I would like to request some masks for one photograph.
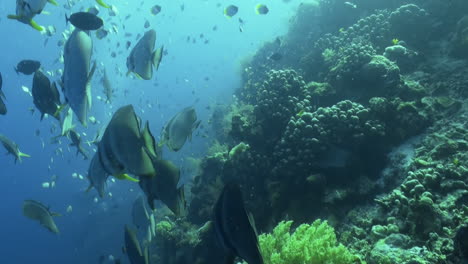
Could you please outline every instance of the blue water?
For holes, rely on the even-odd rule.
[[[2,200],[0,204],[1,219],[0,232],[0,263],[97,263],[98,256],[113,254],[119,257],[123,240],[123,224],[130,222],[131,204],[139,192],[138,185],[130,182],[120,182],[108,185],[107,191],[113,195],[94,201],[97,196],[95,190],[85,193],[88,183],[85,177],[89,162],[75,155],[75,148],[68,148],[69,140],[63,137],[61,144],[50,144],[49,139],[59,133],[59,123],[51,117],[40,121],[38,110],[32,115],[28,109],[34,107],[31,96],[24,92],[21,86],[32,87],[32,76],[17,75],[13,68],[22,59],[40,60],[44,71],[55,71],[63,68],[63,64],[55,63],[62,49],[56,43],[62,38],[61,33],[66,29],[64,16],[95,4],[92,0],[78,2],[70,11],[62,7],[65,1],[59,0],[59,7],[48,4],[44,10],[51,13],[36,16],[35,21],[43,26],[54,25],[58,31],[54,36],[48,37],[19,22],[6,19],[6,15],[15,13],[15,0],[0,2],[1,61],[0,70],[3,76],[3,90],[7,98],[8,115],[0,117],[0,132],[16,142],[22,151],[32,156],[15,165],[13,156],[0,155],[0,172]],[[152,131],[157,137],[166,122],[176,113],[186,106],[194,105],[201,120],[206,124],[211,112],[205,106],[230,103],[233,91],[240,85],[240,62],[252,55],[266,41],[271,41],[287,31],[289,20],[299,3],[286,4],[278,0],[262,1],[271,8],[267,16],[256,15],[254,11],[256,1],[235,1],[240,13],[230,20],[223,15],[224,2],[220,1],[158,1],[163,8],[161,13],[156,16],[149,14],[154,1],[126,1],[108,0],[108,4],[114,4],[121,14],[111,18],[102,7],[100,15],[104,20],[106,29],[110,21],[118,25],[119,34],[111,34],[101,41],[94,37],[94,59],[100,64],[92,82],[93,104],[90,115],[94,116],[102,123],[84,128],[77,124],[78,131],[88,135],[83,140],[92,140],[98,128],[103,128],[118,107],[132,103],[142,120],[149,120]],[[157,33],[156,46],[164,45],[168,52],[152,80],[146,81],[133,79],[125,76],[127,70],[125,63],[129,50],[125,50],[125,41],[129,39],[134,46],[136,35],[148,31],[143,26],[146,18]],[[21,206],[24,199],[39,200],[64,216],[55,219],[61,234],[52,234],[38,224],[22,215]],[[212,140],[195,135],[193,141],[176,153],[164,152],[165,157],[180,165],[186,157],[202,157]],[[96,100],[97,96],[104,96],[100,82],[101,72],[105,66],[116,93],[112,105]],[[58,175],[55,188],[42,188],[42,183],[50,180],[51,175]],[[239,29],[238,16],[245,20],[242,33]],[[187,35],[197,39],[197,43],[186,43]],[[78,173],[84,176],[84,180],[73,178],[71,173]],[[201,33],[209,40],[208,45],[198,38]],[[115,58],[110,57],[112,51],[124,51]],[[63,157],[54,153],[60,146],[63,150]],[[74,208],[70,214],[65,211],[70,204]],[[125,32],[134,34],[129,38],[123,38]],[[119,40],[122,46],[117,50],[116,44]],[[50,79],[56,81],[60,77],[56,75]],[[184,180],[189,180],[190,175],[184,175]],[[51,133],[52,126],[56,126],[56,131]],[[211,133],[205,125],[206,135]],[[90,154],[92,147],[85,146]],[[182,3],[185,7],[183,12],[180,8]],[[123,19],[128,15],[132,16],[127,20]],[[121,74],[116,73],[120,67]]]

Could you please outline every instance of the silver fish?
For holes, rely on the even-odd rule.
[[[27,24],[39,31],[45,30],[44,28],[36,23],[33,19],[35,15],[42,13],[43,10],[47,2],[57,6],[57,2],[54,0],[16,0],[16,15],[8,15],[8,19],[14,19],[25,24]]]
[[[197,122],[197,115],[195,109],[192,107],[187,107],[177,114],[168,122],[163,131],[162,139],[163,143],[165,143],[167,147],[173,151],[177,151],[181,149],[185,143],[187,139],[191,140],[192,134],[194,130],[198,127],[201,121],[199,119]]]
[[[132,105],[128,105],[118,109],[107,126],[105,131],[99,144],[98,151],[100,155],[102,165],[108,173],[116,177],[122,174],[130,173],[134,175],[151,177],[155,175],[155,169],[153,164],[151,155],[155,153],[153,141],[147,141],[153,138],[147,125],[143,131],[140,131],[140,120],[136,115]]]
[[[151,80],[153,73],[153,67],[155,67],[157,71],[163,55],[163,46],[155,50],[156,32],[153,30],[148,30],[145,34],[138,42],[132,50],[130,54],[127,58],[127,63],[126,63],[128,70],[127,75],[133,72],[138,78],[146,80]]]
[[[90,82],[96,67],[96,63],[94,63],[90,70],[90,64],[93,45],[92,40],[87,32],[77,29],[75,29],[67,41],[65,46],[64,55],[64,69],[62,81],[63,83],[63,89],[66,100],[82,124],[86,127],[87,121],[87,115],[92,103],[90,86]]]
[[[30,155],[23,153],[20,151],[18,145],[5,136],[1,134],[0,135],[0,143],[2,143],[2,144],[8,152],[8,153],[13,155],[15,158],[15,163],[19,160],[20,164],[22,161],[22,157],[30,157]]]
[[[88,186],[87,192],[92,188],[94,187],[97,191],[100,197],[104,197],[105,188],[105,184],[109,175],[102,166],[100,161],[99,159],[99,155],[97,152],[93,157],[90,163],[90,165],[88,169],[88,173],[87,177],[90,183],[89,188]]]
[[[61,215],[50,211],[46,206],[39,202],[34,200],[25,200],[23,203],[23,215],[31,219],[39,221],[39,223],[50,231],[57,234],[59,230],[54,221],[53,217]]]

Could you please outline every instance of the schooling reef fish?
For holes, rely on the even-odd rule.
[[[180,177],[180,171],[172,162],[160,159],[153,161],[156,169],[156,175],[151,178],[146,177],[140,180],[139,184],[146,196],[149,205],[154,211],[154,200],[161,200],[177,217],[185,215],[186,211],[186,203],[183,186],[177,187]]]
[[[26,75],[30,75],[34,73],[40,68],[41,64],[39,61],[33,60],[23,60],[19,62],[16,67],[15,70],[17,74],[20,72]]]
[[[87,12],[76,12],[78,13],[74,13],[69,17],[68,18],[65,14],[66,23],[70,22],[73,26],[82,30],[97,30],[103,26],[103,20],[97,16],[91,13]]]
[[[124,240],[125,242],[124,250],[127,255],[131,264],[148,264],[149,262],[149,254],[148,247],[144,247],[143,251],[137,237],[136,232],[134,229],[130,228],[126,225],[125,226]]]
[[[105,190],[105,184],[109,175],[102,166],[98,153],[95,153],[91,161],[88,169],[88,173],[87,177],[90,183],[90,184],[86,191],[87,192],[92,188],[94,187],[97,191],[100,197],[103,198],[104,196]]]
[[[258,240],[253,221],[252,215],[248,215],[243,202],[242,194],[238,185],[233,183],[226,184],[215,205],[213,214],[214,220],[215,234],[218,242],[222,247],[226,255],[225,263],[234,263],[235,257],[240,257],[249,264],[264,264],[259,248]]]
[[[88,158],[88,156],[81,143],[81,138],[80,136],[75,130],[71,129],[68,134],[72,142],[69,146],[73,146],[77,148],[77,153],[75,154],[81,153],[85,160],[89,159]]]
[[[12,141],[4,135],[0,134],[0,143],[2,143],[2,144],[8,152],[8,153],[13,155],[15,158],[15,164],[17,160],[19,160],[21,164],[22,161],[21,157],[30,157],[30,155],[23,153],[19,150],[19,148],[16,143]]]
[[[140,120],[135,113],[132,105],[127,105],[117,110],[106,128],[98,147],[98,152],[102,166],[108,174],[112,175],[117,178],[128,173],[141,177],[153,177],[156,172],[152,160],[156,152],[154,144],[154,140],[147,124],[143,130],[140,130]]]
[[[55,83],[50,84],[48,77],[39,70],[34,74],[32,90],[33,102],[36,107],[41,113],[41,121],[45,114],[51,115],[55,118],[60,121],[60,110],[62,109],[60,99],[60,95],[56,86]]]
[[[64,55],[64,69],[62,79],[62,84],[64,95],[68,104],[69,104],[81,123],[85,126],[87,125],[87,115],[91,105],[91,97],[90,82],[96,68],[96,64],[95,62],[90,70],[91,57],[93,46],[92,40],[86,31],[75,29],[67,41],[65,46]]]
[[[231,5],[227,6],[224,10],[224,15],[229,18],[230,18],[237,14],[238,10],[238,7],[234,5]]]
[[[33,19],[35,15],[40,14],[43,10],[47,2],[57,6],[57,2],[54,0],[16,0],[16,14],[6,16],[10,19],[14,19],[25,24],[27,24],[39,31],[43,31],[45,29],[36,23]]]
[[[25,200],[23,203],[23,215],[29,218],[34,220],[39,221],[39,223],[50,231],[57,234],[59,231],[54,221],[53,217],[57,216],[61,216],[60,214],[56,213],[50,211],[48,207],[37,201],[33,200]]]
[[[153,67],[155,67],[157,71],[163,56],[163,47],[154,50],[155,46],[156,36],[156,31],[152,30],[148,30],[144,35],[138,42],[132,50],[127,58],[126,64],[128,69],[127,75],[134,73],[138,78],[146,80],[150,80],[153,75]]]
[[[201,121],[199,119],[197,122],[197,115],[195,109],[192,107],[187,107],[177,114],[168,122],[163,131],[162,140],[162,144],[166,144],[168,148],[173,151],[177,151],[181,149],[185,143],[187,139],[191,140],[192,134],[194,130],[198,127]]]

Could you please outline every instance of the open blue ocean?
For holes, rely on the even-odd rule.
[[[56,0],[3,0],[0,4],[0,92],[0,98],[7,110],[0,118],[0,173],[1,187],[0,264],[57,263],[209,264],[214,263],[283,264],[358,263],[391,264],[468,263],[468,1],[464,0],[241,0],[233,1],[211,0],[132,1]],[[51,105],[59,110],[55,119],[50,113],[43,116],[35,101],[47,101],[51,96],[33,91],[33,79],[41,73],[57,86],[61,101]],[[62,124],[71,105],[75,132],[79,135],[85,156],[77,152],[68,132],[61,137]],[[90,59],[71,49],[75,29],[92,42]],[[88,60],[89,89],[77,83],[80,59]],[[110,121],[126,106],[133,105],[131,116],[115,126]],[[74,104],[84,104],[88,95],[92,101],[82,123]],[[154,31],[157,38],[142,48],[145,32]],[[132,64],[149,66],[150,78],[145,78]],[[27,74],[25,60],[40,62],[40,67]],[[8,141],[25,155],[18,161],[8,148]],[[104,195],[99,195],[94,177],[104,181]],[[180,118],[186,109],[196,112],[194,120]],[[53,232],[45,221],[52,219],[59,231]],[[25,204],[32,201],[39,212],[30,212]],[[92,165],[94,160],[105,172],[97,173]],[[135,180],[118,180],[124,173]],[[106,91],[104,72],[112,89]],[[151,174],[136,173],[149,166]],[[142,188],[145,181],[152,181],[152,187]],[[153,61],[161,50],[159,66]],[[142,129],[148,120],[150,133]],[[95,30],[96,19],[104,24]],[[32,28],[36,23],[43,31]]]

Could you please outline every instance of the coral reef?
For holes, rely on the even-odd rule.
[[[241,185],[247,209],[254,213],[257,227],[261,231],[260,242],[266,263],[351,263],[362,260],[368,263],[461,263],[466,260],[466,227],[468,223],[468,136],[468,88],[468,64],[465,53],[467,20],[462,10],[468,10],[467,1],[456,0],[443,4],[437,1],[383,1],[357,0],[358,9],[344,5],[342,1],[325,1],[304,5],[292,23],[288,35],[281,37],[281,46],[275,41],[268,42],[243,67],[242,85],[236,92],[236,98],[230,106],[214,111],[212,124],[219,143],[214,143],[207,156],[201,161],[199,174],[194,179],[188,217],[169,232],[161,226],[161,240],[193,241],[178,249],[205,263],[217,263],[201,248],[212,245],[210,231],[199,233],[197,228],[210,220],[213,205],[224,183],[235,181]],[[273,62],[266,57],[278,50],[283,53],[284,60]],[[325,26],[318,28],[310,23],[310,19],[323,19]],[[187,234],[199,234],[200,240],[184,238]],[[292,222],[284,219],[293,220],[299,227],[291,234]],[[336,230],[323,221],[310,221],[318,218],[327,220]],[[178,233],[178,239],[172,239],[170,233]],[[338,14],[348,14],[334,20]]]
[[[390,29],[396,38],[404,40],[410,45],[414,47],[423,48],[427,43],[428,34],[431,27],[431,20],[429,19],[429,15],[427,11],[414,4],[407,4],[401,6],[391,13],[389,17]]]

